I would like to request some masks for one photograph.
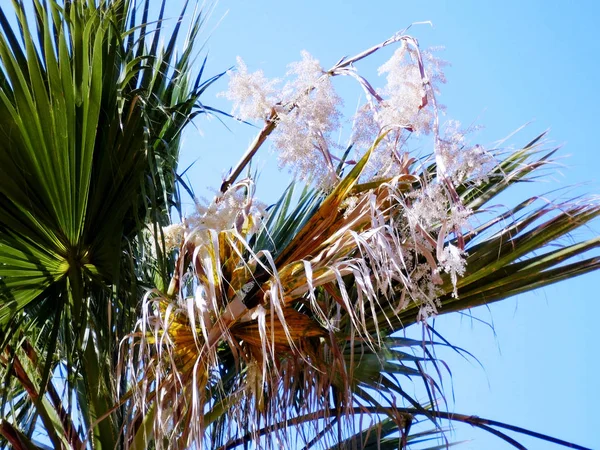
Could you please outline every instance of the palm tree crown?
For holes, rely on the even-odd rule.
[[[549,166],[554,150],[546,149],[541,135],[513,153],[469,145],[458,123],[440,124],[436,98],[444,66],[403,32],[326,70],[306,52],[290,69],[288,82],[282,87],[259,72],[250,73],[240,58],[226,94],[238,119],[263,122],[263,127],[212,202],[202,203],[180,224],[170,222],[170,210],[179,207],[179,186],[191,191],[177,173],[181,130],[199,113],[217,111],[200,103],[200,96],[221,74],[203,81],[203,66],[194,74],[194,43],[205,17],[194,13],[183,48],[177,46],[187,2],[165,46],[161,46],[166,1],[152,22],[150,0],[32,1],[30,5],[14,0],[16,27],[0,9],[0,372],[3,382],[0,434],[13,448],[40,448],[32,433],[41,429],[53,448],[234,448],[238,446],[350,448],[445,448],[443,421],[460,421],[485,429],[517,448],[523,448],[506,430],[574,448],[584,448],[508,424],[445,411],[438,346],[452,346],[429,325],[428,318],[483,305],[598,269],[600,261],[588,253],[600,244],[600,238],[566,243],[563,238],[600,215],[600,207],[593,198],[551,204],[533,196],[498,214],[489,203],[510,186],[534,179]],[[254,179],[239,177],[266,140],[273,142],[281,165],[287,165],[297,175],[278,201],[267,207],[255,199]],[[331,79],[344,75],[356,79],[370,101],[356,115],[351,146],[340,150],[332,136],[341,124],[340,100]],[[356,63],[391,44],[398,48],[381,70],[388,82],[378,90],[356,70]],[[432,154],[418,159],[409,145],[414,135],[433,145]],[[419,324],[424,331],[423,340],[408,339],[403,332]],[[419,383],[425,399],[411,393]]]

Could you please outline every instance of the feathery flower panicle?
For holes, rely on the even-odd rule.
[[[196,245],[200,246],[206,237],[205,231],[210,230],[218,232],[225,230],[234,229],[244,234],[253,234],[259,227],[263,218],[266,214],[266,205],[253,198],[254,186],[252,180],[245,180],[235,184],[222,194],[217,194],[211,202],[204,199],[196,199],[196,211],[184,219],[182,223],[170,225],[163,228],[166,250],[169,251],[177,248],[185,241],[193,240]]]
[[[426,280],[427,287],[422,290],[431,301],[423,303],[426,309],[419,314],[422,320],[438,313],[435,306],[440,292],[432,287],[431,283],[435,285],[444,284],[440,276],[444,272],[450,275],[450,280],[453,290],[453,295],[458,296],[457,287],[458,277],[464,274],[466,266],[466,253],[456,246],[447,242],[451,231],[460,236],[464,228],[470,229],[471,210],[459,204],[454,204],[443,184],[433,183],[421,189],[413,191],[406,196],[407,202],[404,214],[418,250],[425,258],[431,274],[431,280]]]
[[[458,277],[464,275],[466,268],[466,262],[464,253],[457,247],[451,244],[446,244],[438,258],[439,263],[442,270],[450,275],[451,280],[453,287],[453,292],[452,294],[454,298],[458,298],[457,285]]]
[[[284,102],[295,102],[299,96],[313,89],[318,80],[323,77],[325,71],[317,60],[308,52],[304,49],[301,53],[301,60],[289,64],[286,76],[294,78],[287,82],[282,92]]]
[[[410,128],[417,132],[423,131],[427,132],[428,128],[422,130],[416,126],[418,115],[425,106],[424,100],[427,96],[423,78],[418,66],[411,58],[412,52],[404,45],[394,53],[390,60],[380,67],[378,71],[380,75],[386,73],[387,84],[379,93],[384,101],[376,113],[376,119],[382,128],[401,129]],[[410,55],[406,63],[406,54]]]
[[[449,202],[443,188],[440,184],[431,184],[421,189],[413,191],[409,195],[411,201],[405,212],[407,218],[412,228],[419,226],[426,230],[438,225],[448,218]]]
[[[444,64],[429,52],[422,52],[403,41],[401,47],[397,49],[389,60],[378,68],[379,75],[386,74],[386,86],[378,92],[384,101],[377,105],[376,118],[382,128],[401,129],[408,129],[417,134],[427,134],[431,132],[435,112],[434,107],[428,100],[428,96],[434,95],[437,84],[446,82],[442,69]],[[427,91],[430,86],[434,92]]]
[[[272,138],[274,147],[277,153],[280,167],[286,167],[302,180],[312,179],[321,187],[331,186],[337,179],[331,155],[337,146],[331,137],[332,133],[339,128],[341,99],[336,93],[329,77],[324,76],[324,71],[317,60],[304,50],[301,61],[291,64],[287,76],[295,76],[283,89],[286,107],[280,107],[278,111],[278,124]]]
[[[496,164],[495,158],[480,145],[470,146],[466,139],[466,134],[471,130],[460,130],[460,122],[455,120],[451,120],[446,124],[444,136],[439,138],[437,142],[436,161],[439,173],[443,176],[451,178],[455,184],[463,183],[467,180],[478,184],[484,181],[491,170]]]
[[[438,84],[446,82],[443,70],[446,63],[433,55],[432,51],[420,51],[410,45],[408,41],[401,41],[401,46],[397,49],[389,60],[378,68],[379,75],[386,74],[386,86],[369,95],[369,101],[358,110],[353,121],[352,141],[359,159],[363,148],[367,148],[384,130],[389,132],[370,159],[362,177],[364,181],[392,176],[404,167],[403,162],[409,152],[405,145],[410,137],[426,135],[435,129],[434,122],[442,106],[437,104],[432,97],[438,92]],[[366,91],[373,92],[371,87]]]
[[[357,150],[368,148],[382,132],[382,127],[375,118],[375,110],[371,103],[367,102],[357,109],[356,113],[354,115],[352,125],[352,132],[350,140]]]
[[[403,146],[404,135],[401,130],[391,130],[382,141],[380,145],[374,150],[372,155],[369,159],[361,176],[361,180],[365,182],[397,175],[400,171],[402,167],[400,163],[404,151]],[[364,149],[369,147],[382,132],[383,130],[380,124],[376,119],[376,113],[371,103],[365,103],[356,113],[353,120],[352,134],[351,141],[355,149],[355,157],[359,160],[364,152]]]
[[[434,54],[445,50],[444,46],[438,46],[434,47],[430,47],[421,51],[421,56],[429,84],[434,90],[436,94],[440,92],[440,85],[445,84],[447,81],[446,76],[444,71],[446,67],[450,66],[449,62],[438,57]]]
[[[179,247],[184,238],[185,232],[185,226],[182,222],[178,224],[173,224],[162,228],[162,232],[164,237],[165,245],[165,249],[167,252]]]
[[[228,90],[217,95],[224,97],[233,102],[232,110],[231,114],[241,120],[264,120],[269,114],[277,99],[276,95],[279,91],[275,88],[280,83],[278,79],[271,79],[266,78],[261,70],[252,73],[248,73],[248,69],[242,58],[237,57],[237,70],[233,71],[228,71],[229,79],[229,83]]]
[[[302,180],[312,180],[320,186],[331,186],[337,179],[331,153],[338,148],[330,136],[339,126],[341,99],[336,93],[330,80],[317,60],[304,50],[301,61],[290,64],[286,75],[289,79],[281,89],[275,89],[280,81],[266,79],[261,70],[250,74],[242,59],[238,57],[238,71],[229,73],[230,78],[228,91],[220,94],[233,102],[232,115],[244,120],[265,120],[274,108],[277,114],[276,120],[277,126],[272,137],[273,147],[277,154],[280,167],[286,167]]]
[[[234,228],[241,232],[244,227],[243,234],[252,234],[257,230],[265,213],[266,205],[253,198],[254,186],[252,180],[244,180],[233,185],[224,193],[217,194],[211,202],[204,201],[204,205],[198,201],[196,205],[196,212],[185,220],[190,231],[206,229],[220,231]]]

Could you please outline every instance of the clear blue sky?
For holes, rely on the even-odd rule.
[[[467,124],[474,121],[486,127],[475,138],[485,144],[500,139],[527,122],[533,123],[513,141],[523,143],[538,132],[551,128],[550,140],[564,145],[561,155],[569,155],[560,174],[546,184],[537,187],[539,192],[591,181],[584,189],[598,194],[600,158],[596,135],[600,95],[595,83],[599,78],[600,39],[597,34],[598,2],[520,1],[487,2],[473,1],[377,1],[343,0],[286,2],[259,0],[255,1],[221,1],[213,15],[212,25],[229,11],[207,40],[210,74],[234,65],[236,55],[242,56],[251,70],[262,69],[268,77],[282,76],[288,63],[299,59],[300,50],[306,49],[328,67],[341,58],[381,41],[415,21],[431,21],[434,26],[417,26],[410,31],[424,47],[443,45],[447,49],[441,56],[453,64],[447,71],[448,81],[439,100],[448,107],[448,116]],[[600,449],[599,421],[600,387],[594,380],[599,370],[596,327],[600,313],[598,290],[600,274],[593,274],[473,312],[476,316],[494,323],[496,335],[487,327],[458,316],[441,317],[436,325],[450,341],[471,351],[486,369],[449,355],[445,358],[453,371],[454,411],[495,419]],[[254,132],[246,127],[230,122],[231,132],[224,131],[217,121],[197,121],[202,137],[195,129],[185,136],[185,161],[198,160],[191,174],[194,187],[200,191],[206,186],[218,187],[222,173],[237,161]],[[271,201],[290,177],[269,170],[272,157],[265,149],[259,158],[264,166],[258,195]],[[474,438],[464,449],[501,449],[509,446],[496,438],[464,425],[454,434],[457,440]],[[521,441],[531,449],[558,448],[525,437]],[[382,60],[377,59],[359,67],[372,72]],[[228,107],[208,94],[204,102]],[[212,92],[226,89],[226,82]]]

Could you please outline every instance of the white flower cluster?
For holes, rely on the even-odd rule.
[[[251,73],[242,59],[238,58],[237,71],[230,73],[229,89],[223,95],[233,102],[232,114],[243,120],[266,120],[275,111],[276,127],[272,135],[272,143],[277,152],[280,167],[287,167],[302,180],[310,180],[325,188],[336,180],[335,168],[338,160],[335,154],[339,147],[331,137],[340,126],[340,107],[342,102],[332,86],[331,75],[351,75],[358,80],[369,96],[369,101],[357,114],[354,120],[353,142],[358,153],[357,158],[370,146],[382,131],[392,131],[375,151],[362,178],[394,176],[400,167],[399,163],[402,147],[410,134],[420,135],[430,133],[434,127],[437,112],[434,97],[437,83],[444,82],[443,63],[430,52],[421,52],[413,40],[401,40],[401,45],[387,62],[380,66],[378,72],[386,77],[386,85],[381,89],[375,90],[367,80],[361,77],[354,66],[343,66],[326,73],[317,60],[304,50],[300,61],[290,64],[286,76],[289,80],[279,89],[280,80],[266,78],[261,70]]]
[[[238,71],[231,76],[227,98],[233,101],[233,113],[244,119],[274,118],[276,126],[271,136],[281,166],[287,167],[303,180],[310,180],[325,188],[337,180],[335,169],[338,159],[334,154],[341,149],[331,138],[340,125],[340,98],[333,89],[331,78],[335,75],[348,75],[357,80],[367,94],[368,102],[358,110],[353,121],[352,140],[358,160],[382,133],[387,133],[373,152],[361,176],[361,183],[377,179],[390,179],[401,174],[408,174],[414,161],[406,147],[410,137],[433,134],[438,179],[407,196],[403,218],[414,241],[413,251],[424,256],[427,262],[415,260],[413,269],[419,298],[425,298],[423,316],[435,315],[437,288],[442,282],[441,273],[448,274],[456,290],[457,279],[465,271],[465,256],[459,247],[449,244],[448,236],[453,232],[458,239],[464,227],[469,225],[471,211],[456,203],[455,186],[462,182],[481,182],[496,162],[481,146],[469,146],[458,122],[448,121],[443,137],[439,135],[439,107],[435,99],[440,83],[445,83],[444,68],[446,63],[435,57],[431,51],[421,51],[413,38],[405,37],[396,40],[401,44],[389,60],[379,67],[378,74],[386,79],[385,87],[377,90],[359,74],[354,64],[361,56],[347,63],[340,62],[327,73],[308,52],[303,52],[301,61],[291,64],[286,75],[288,81],[277,91],[278,80],[267,80],[261,71],[250,73],[242,60],[238,58]],[[197,225],[218,228],[217,224],[207,224],[207,217],[220,214],[218,209],[200,212]],[[349,218],[353,216],[355,205],[348,201],[345,214]],[[231,224],[240,214],[231,212],[231,216],[223,215],[225,222]]]
[[[284,101],[292,101],[298,96],[311,90],[324,73],[324,71],[319,62],[306,51],[301,51],[302,60],[290,63],[286,75],[294,77],[294,79],[287,82],[283,90]]]
[[[318,62],[307,53],[302,52],[302,61],[292,64],[287,75],[295,76],[295,80],[288,83],[284,89],[285,97],[292,106],[288,108],[281,108],[279,112],[279,124],[273,136],[273,143],[278,152],[280,166],[292,167],[294,172],[302,179],[312,179],[322,186],[330,185],[335,179],[335,166],[332,160],[332,151],[336,146],[330,135],[339,127],[341,98],[336,94],[329,77],[323,77],[323,71]]]
[[[456,299],[458,297],[457,288],[458,277],[463,275],[466,267],[466,263],[463,252],[457,247],[451,244],[447,244],[438,256],[438,262],[442,270],[450,275],[451,282],[454,288],[453,295]]]
[[[361,177],[362,181],[367,181],[379,178],[397,175],[399,167],[399,150],[403,145],[401,133],[394,132],[385,137],[374,150],[366,165]],[[372,105],[367,103],[358,110],[354,117],[352,141],[356,149],[356,158],[360,158],[362,152],[371,146],[376,138],[382,132],[382,127],[375,118],[375,111]]]
[[[232,111],[232,115],[242,120],[261,120],[267,117],[276,101],[276,86],[280,80],[275,79],[271,80],[267,79],[261,70],[249,74],[246,64],[239,56],[237,59],[237,71],[229,71],[228,74],[230,78],[228,91],[218,94],[233,102]]]
[[[339,108],[341,100],[334,90],[329,77],[324,76],[324,70],[310,54],[304,50],[301,61],[290,64],[286,75],[293,78],[278,91],[276,87],[281,81],[266,79],[261,71],[248,74],[247,65],[238,57],[238,71],[230,73],[229,91],[221,94],[233,102],[232,114],[243,120],[256,120],[265,119],[274,107],[277,112],[277,127],[273,135],[273,144],[278,153],[280,167],[287,167],[302,179],[311,179],[324,186],[335,179],[334,165],[331,159],[331,151],[335,146],[329,135],[339,127]]]
[[[458,277],[464,274],[466,263],[464,251],[446,240],[451,232],[462,233],[463,228],[470,226],[469,220],[473,211],[460,205],[452,205],[447,196],[442,184],[432,184],[421,190],[413,192],[408,197],[412,200],[405,210],[405,216],[414,239],[419,245],[419,252],[427,257],[428,266],[432,269],[432,281],[436,284],[442,284],[440,273],[449,273],[453,289],[453,295],[457,297],[457,287]],[[424,317],[428,317],[436,312],[432,309],[424,312]],[[436,297],[435,290],[429,289],[432,294]]]
[[[412,203],[407,207],[405,213],[411,229],[420,226],[424,229],[429,229],[440,224],[444,220],[448,217],[448,201],[442,186],[438,184],[432,184],[423,189],[415,191],[409,194]]]
[[[173,224],[162,228],[162,232],[164,239],[166,252],[179,247],[184,239],[185,230],[185,226],[182,224]]]
[[[446,177],[451,178],[454,183],[462,183],[466,181],[470,181],[477,183],[484,181],[487,175],[496,164],[495,158],[480,145],[470,146],[466,140],[467,131],[460,130],[460,122],[452,120],[447,123],[444,136],[439,138],[437,142],[436,157],[436,161],[438,168],[438,173]]]
[[[171,225],[162,229],[167,252],[180,246],[184,240],[192,240],[197,245],[201,245],[207,234],[202,231],[211,230],[218,232],[231,229],[235,229],[245,235],[254,233],[260,225],[262,219],[266,213],[266,205],[253,199],[248,193],[250,186],[246,183],[238,183],[222,194],[217,195],[211,202],[205,201],[197,201],[195,213],[186,218],[182,223]]]
[[[376,112],[376,119],[382,128],[401,129],[409,128],[418,133],[429,133],[432,117],[430,110],[425,108],[427,103],[426,76],[421,70],[414,50],[410,49],[404,41],[401,47],[397,49],[391,58],[378,69],[379,75],[386,74],[387,84],[379,93],[384,100]]]
[[[433,131],[437,113],[441,106],[436,106],[432,96],[436,93],[438,84],[446,82],[443,70],[446,63],[435,57],[431,51],[420,52],[403,41],[401,47],[397,49],[389,60],[378,68],[379,75],[386,74],[386,84],[383,89],[379,89],[357,113],[354,118],[353,133],[352,139],[359,157],[361,151],[370,146],[379,134],[385,131],[390,132],[374,152],[364,172],[363,179],[383,178],[396,175],[401,166],[402,154],[408,152],[403,148],[411,136],[427,135]]]

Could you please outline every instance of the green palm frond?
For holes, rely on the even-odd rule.
[[[0,12],[0,343],[16,347],[21,336],[31,336],[40,356],[40,389],[42,398],[50,378],[59,363],[68,368],[70,388],[81,382],[79,404],[85,404],[89,413],[81,418],[89,426],[112,408],[122,387],[115,385],[119,341],[136,321],[136,306],[144,284],[166,283],[172,262],[159,252],[158,265],[151,264],[144,245],[144,234],[168,223],[171,208],[177,205],[176,176],[181,131],[196,115],[214,111],[201,104],[200,96],[219,76],[203,80],[204,64],[195,75],[193,68],[196,56],[193,44],[206,18],[202,13],[193,16],[183,48],[179,36],[188,1],[169,36],[163,30],[166,0],[162,4],[157,22],[150,22],[150,1],[114,0],[99,2],[61,2],[54,0],[32,0],[29,5],[15,0],[13,6],[18,35],[4,7]],[[119,432],[116,414],[101,422],[95,439],[113,447]],[[8,402],[19,390],[3,391],[3,411]],[[3,377],[12,387],[10,364],[4,365]],[[21,414],[20,426],[26,426],[29,415]]]

